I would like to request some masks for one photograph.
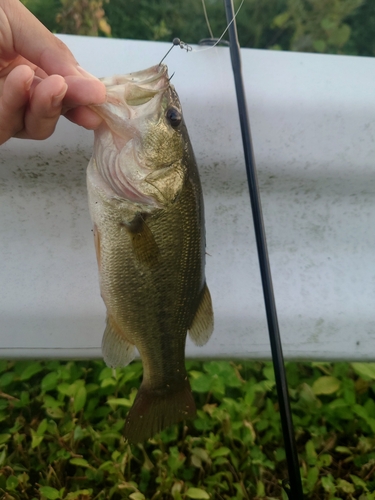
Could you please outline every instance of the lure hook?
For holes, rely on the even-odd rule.
[[[192,47],[186,43],[182,41],[178,38],[174,38],[172,42],[172,46],[167,52],[160,62],[159,65],[160,66],[165,59],[174,47],[174,46],[178,46],[182,49],[185,49],[188,53],[188,51],[192,51]]]

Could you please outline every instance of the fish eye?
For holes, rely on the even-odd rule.
[[[175,128],[179,126],[182,120],[182,116],[180,112],[180,111],[175,108],[172,107],[167,110],[166,117],[169,122],[171,125],[171,126]]]

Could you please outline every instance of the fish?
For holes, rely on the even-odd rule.
[[[197,166],[177,93],[168,76],[168,66],[161,64],[141,71],[101,79],[106,87],[106,103],[91,107],[104,119],[95,133],[93,154],[87,169],[87,183],[90,214],[92,220],[101,294],[107,310],[106,325],[102,342],[102,353],[107,366],[124,367],[133,360],[138,350],[143,366],[143,380],[125,421],[124,436],[131,443],[143,442],[171,425],[195,416],[196,408],[185,366],[185,348],[187,333],[196,345],[202,346],[208,341],[213,331],[213,307],[205,276],[205,233],[203,195]]]

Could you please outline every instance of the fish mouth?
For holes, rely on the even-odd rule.
[[[107,88],[107,98],[105,103],[98,105],[93,105],[89,107],[103,118],[103,123],[95,132],[95,144],[94,148],[99,170],[104,181],[119,196],[135,202],[155,205],[156,201],[148,195],[142,194],[140,184],[149,175],[149,170],[144,166],[139,154],[139,145],[142,137],[150,122],[154,121],[161,111],[161,103],[164,93],[169,87],[168,69],[166,65],[160,64],[144,70],[124,75],[117,75],[100,79]]]
[[[143,119],[154,114],[160,105],[160,101],[162,96],[169,86],[168,69],[166,65],[162,64],[151,67],[147,69],[125,75],[118,75],[102,78],[101,81],[105,84],[107,91],[106,103],[90,106],[90,108],[102,117],[111,131],[124,139],[129,140],[132,136],[136,135],[137,122],[137,118],[142,116]]]
[[[112,103],[121,101],[131,107],[136,107],[144,104],[150,101],[156,95],[166,90],[169,85],[168,73],[168,69],[166,65],[157,65],[147,69],[125,75],[116,75],[112,77],[101,78],[101,80],[107,88],[107,102]]]
[[[110,87],[114,85],[120,85],[125,84],[131,82],[135,84],[147,85],[151,87],[159,82],[160,79],[164,77],[168,79],[167,72],[168,74],[168,69],[166,65],[162,64],[160,65],[156,65],[146,69],[124,75],[115,75],[111,77],[106,77],[99,79],[104,83],[106,87]]]

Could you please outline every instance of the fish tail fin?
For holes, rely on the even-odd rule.
[[[143,382],[138,392],[133,405],[129,412],[126,420],[124,433],[129,442],[134,443],[140,443],[160,432],[169,426],[185,419],[193,418],[196,413],[196,407],[187,376],[182,385],[171,387],[167,389],[150,389]]]

